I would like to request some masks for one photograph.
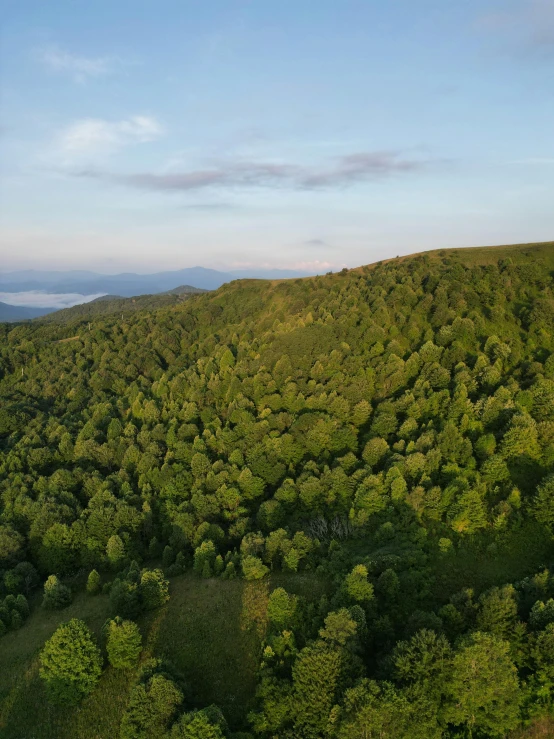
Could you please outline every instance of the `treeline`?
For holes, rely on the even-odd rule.
[[[238,282],[171,308],[84,321],[0,327],[0,491],[0,556],[2,597],[27,593],[36,578],[66,577],[78,571],[123,571],[132,563],[160,560],[169,575],[192,568],[201,576],[263,578],[272,570],[314,570],[334,582],[330,597],[301,619],[302,627],[284,623],[270,635],[263,657],[258,711],[251,716],[257,736],[404,736],[399,727],[375,729],[356,718],[376,714],[429,716],[425,737],[460,730],[496,737],[532,713],[532,704],[550,709],[548,667],[533,656],[549,640],[549,620],[538,623],[532,613],[554,596],[546,568],[535,576],[547,582],[543,589],[501,582],[498,598],[510,613],[510,629],[485,626],[479,616],[489,595],[436,578],[437,566],[477,539],[493,552],[523,530],[550,555],[554,513],[554,299],[552,273],[539,253],[486,265],[466,264],[460,251],[454,256],[422,256],[337,275],[269,284],[258,281]],[[474,663],[490,664],[474,655],[488,655],[502,674],[493,679],[483,674],[482,685],[507,686],[503,706],[511,726],[494,718],[472,726],[451,707],[464,703],[463,693],[443,694],[442,688]],[[401,653],[416,653],[425,643],[430,674],[418,677],[395,666]],[[345,596],[344,579],[362,579],[374,595],[364,600]],[[311,708],[299,699],[300,692],[321,694],[323,703]],[[330,679],[327,693],[316,681]]]

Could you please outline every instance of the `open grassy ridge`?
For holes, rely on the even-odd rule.
[[[215,702],[222,708],[232,728],[238,728],[252,705],[256,682],[260,645],[265,633],[267,599],[272,586],[285,585],[290,592],[299,592],[308,597],[318,597],[325,591],[325,583],[311,575],[277,575],[273,581],[206,580],[187,575],[173,579],[171,587],[171,599],[166,607],[139,620],[144,642],[143,660],[153,656],[167,658],[183,676],[188,686],[187,707],[201,707]],[[102,625],[109,616],[109,601],[106,595],[90,596],[80,592],[69,607],[61,611],[44,611],[38,607],[19,631],[10,632],[0,641],[0,738],[10,739],[116,739],[134,675],[106,667],[96,690],[77,708],[60,708],[48,704],[38,672],[38,653],[60,623],[75,617],[84,620],[100,641]]]
[[[116,298],[104,301],[100,300],[57,311],[37,320],[56,324],[90,320],[129,311],[151,311],[161,309],[181,311],[185,304],[190,304],[194,313],[207,308],[213,310],[229,307],[229,303],[240,305],[240,317],[259,315],[260,310],[272,316],[276,312],[282,311],[284,315],[294,311],[294,301],[290,298],[299,288],[311,290],[330,289],[336,282],[345,280],[345,275],[339,272],[315,277],[287,278],[271,280],[259,279],[237,279],[225,284],[217,290],[201,295],[192,294],[178,295],[167,293],[156,295],[146,295],[135,298]],[[376,265],[389,262],[405,262],[415,259],[424,258],[434,261],[447,259],[450,266],[457,263],[470,267],[497,264],[499,260],[509,259],[515,264],[536,263],[548,270],[554,270],[554,241],[547,242],[499,246],[440,249],[393,258],[357,267],[347,271],[353,276],[371,271]],[[212,319],[218,317],[214,312]]]
[[[479,247],[473,247],[446,249],[440,249],[423,252],[402,257],[399,259],[406,260],[425,255],[431,258],[442,258],[446,257],[454,259],[468,266],[493,264],[503,259],[511,259],[516,264],[530,260],[541,260],[550,267],[554,268],[554,241],[547,242]]]
[[[554,241],[507,245],[499,245],[480,247],[466,247],[430,250],[392,258],[373,263],[355,268],[353,271],[363,271],[379,264],[398,261],[404,262],[417,258],[424,257],[434,260],[447,258],[469,267],[473,266],[497,264],[499,260],[511,259],[514,264],[524,263],[531,260],[543,262],[550,269],[554,269]]]
[[[292,279],[269,280],[253,279],[238,279],[224,285],[216,291],[210,294],[193,298],[195,309],[201,309],[209,304],[213,312],[217,306],[225,311],[231,303],[241,305],[240,318],[247,316],[259,317],[260,313],[273,319],[277,316],[281,320],[285,316],[295,312],[295,304],[294,297],[300,298],[304,291],[314,292],[333,289],[337,284],[342,284],[344,280],[368,273],[378,265],[389,262],[407,262],[422,258],[437,262],[442,261],[447,269],[458,263],[467,267],[483,266],[496,264],[500,261],[509,259],[515,264],[525,264],[542,266],[548,272],[554,270],[554,241],[548,242],[500,246],[441,249],[407,255],[360,266],[344,272],[329,273],[324,275]]]

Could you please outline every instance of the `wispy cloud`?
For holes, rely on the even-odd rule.
[[[514,9],[484,15],[479,18],[478,24],[481,29],[504,38],[517,47],[523,46],[526,50],[544,51],[548,49],[554,49],[554,0],[520,0]]]
[[[554,165],[554,157],[530,157],[512,161],[508,164],[517,165],[529,165],[546,166],[550,166]]]
[[[117,56],[110,56],[88,57],[70,53],[56,46],[51,46],[35,52],[37,59],[46,67],[55,72],[69,75],[77,82],[82,83],[91,78],[103,77],[114,74],[130,63]]]
[[[283,188],[305,190],[314,190],[349,186],[364,181],[381,179],[397,174],[413,173],[424,169],[430,164],[429,160],[402,156],[400,152],[377,151],[355,153],[334,159],[328,166],[310,166],[288,163],[277,163],[258,161],[225,161],[206,168],[164,174],[148,173],[121,174],[91,169],[83,169],[70,173],[75,176],[109,181],[141,189],[166,192],[191,192],[208,189]]]
[[[110,153],[129,145],[152,141],[160,137],[163,133],[163,127],[154,117],[137,115],[129,118],[117,121],[111,121],[103,119],[89,118],[76,121],[64,130],[59,137],[59,148],[63,154],[73,156]]]
[[[329,246],[329,245],[324,239],[318,238],[313,238],[303,242],[303,245],[311,247],[315,247],[320,248]]]
[[[183,205],[184,210],[213,212],[238,210],[239,206],[235,203],[229,202],[200,202],[196,203],[192,203]]]

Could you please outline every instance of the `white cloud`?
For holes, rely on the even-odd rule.
[[[0,301],[15,306],[61,309],[84,303],[89,302],[105,294],[106,293],[99,293],[86,295],[75,293],[47,293],[43,291],[28,291],[24,292],[0,292]]]
[[[131,63],[116,56],[86,57],[70,53],[56,46],[51,46],[38,51],[35,56],[42,64],[52,71],[71,76],[76,82],[83,83],[89,79],[107,76],[114,74]]]
[[[103,119],[93,118],[82,119],[75,122],[65,129],[62,133],[59,140],[59,147],[64,155],[76,156],[112,153],[126,146],[155,140],[163,134],[163,127],[154,117],[139,115],[118,121],[111,121]]]

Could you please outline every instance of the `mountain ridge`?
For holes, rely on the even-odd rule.
[[[270,269],[229,271],[225,272],[203,267],[193,267],[172,271],[165,271],[148,274],[126,272],[113,275],[104,275],[99,273],[83,271],[70,272],[25,270],[21,271],[0,273],[0,292],[20,292],[38,290],[53,293],[74,293],[89,294],[105,292],[111,294],[119,294],[123,297],[130,297],[142,294],[154,294],[168,291],[183,285],[193,285],[198,289],[216,289],[225,283],[242,278],[279,279],[309,276],[309,272],[297,270],[274,270]]]

